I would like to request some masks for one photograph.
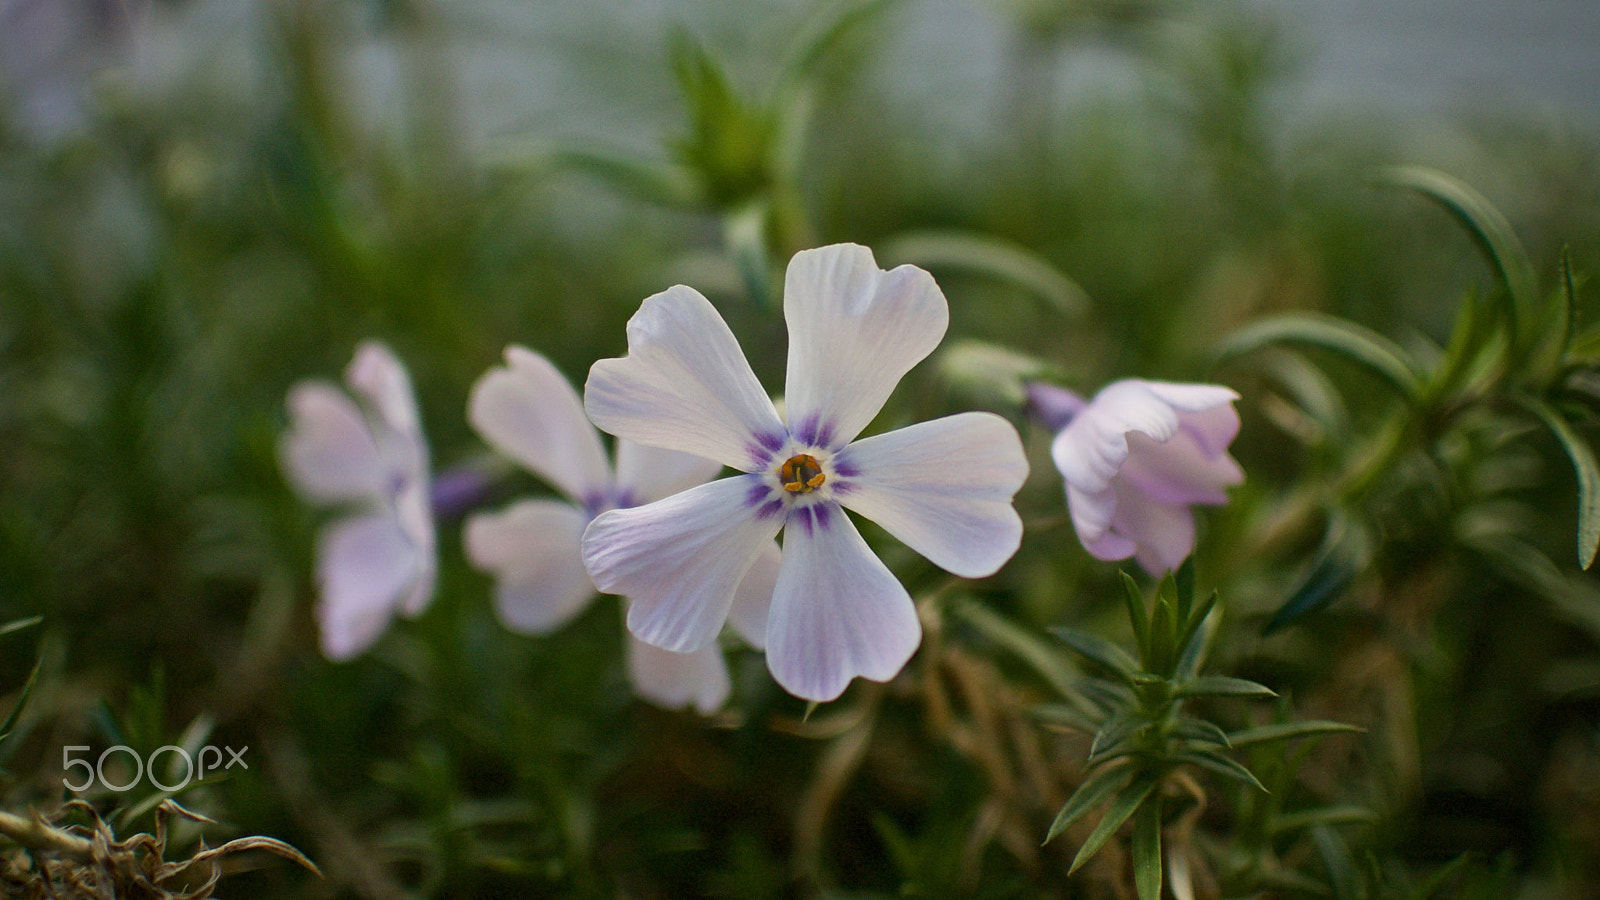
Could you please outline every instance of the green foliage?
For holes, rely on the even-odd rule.
[[[314,858],[327,880],[252,851],[229,855],[228,896],[1080,897],[1174,895],[1411,898],[1596,895],[1593,710],[1600,598],[1589,564],[1598,540],[1593,442],[1600,399],[1600,332],[1590,280],[1600,258],[1592,134],[1485,113],[1449,131],[1448,175],[1429,126],[1363,109],[1346,122],[1312,111],[1293,74],[1298,27],[1243,7],[1133,0],[991,2],[1010,15],[888,0],[766,4],[218,3],[189,0],[51,33],[49,60],[65,64],[74,116],[56,131],[34,130],[30,63],[0,75],[0,622],[0,803],[37,837],[26,810],[160,867],[245,835],[272,835]],[[1015,560],[982,582],[951,580],[883,531],[862,532],[919,603],[925,643],[903,675],[813,709],[782,694],[753,650],[730,650],[733,700],[712,718],[658,710],[630,696],[618,606],[607,599],[555,635],[518,636],[497,621],[489,582],[460,553],[462,517],[544,488],[489,456],[461,413],[470,385],[515,341],[547,354],[573,381],[624,346],[623,325],[643,297],[678,282],[700,287],[728,317],[765,386],[783,383],[782,268],[794,250],[841,240],[870,245],[881,263],[927,266],[950,301],[951,327],[938,357],[910,374],[869,431],[981,407],[1019,423],[1034,473],[1016,502],[1027,528]],[[363,658],[335,665],[317,653],[315,546],[327,515],[297,501],[278,468],[285,389],[300,378],[335,379],[359,339],[383,339],[411,369],[437,474],[487,472],[485,492],[440,520],[440,590],[423,616],[397,622]],[[1199,565],[1228,601],[1227,621],[1185,567],[1152,597],[1078,546],[1043,432],[1024,422],[1022,382],[1042,377],[1083,391],[1128,376],[1224,383],[1241,393],[1235,455],[1248,475],[1224,506],[1195,511]],[[86,791],[94,810],[63,810],[62,746],[196,749],[206,743],[248,748],[249,764],[183,790]],[[165,816],[165,853],[147,852]]]
[[[1114,644],[1095,635],[1071,629],[1055,629],[1055,633],[1074,650],[1113,676],[1120,685],[1108,694],[1116,699],[1098,709],[1084,780],[1057,815],[1044,839],[1048,842],[1109,801],[1104,812],[1074,858],[1070,869],[1075,872],[1104,846],[1131,817],[1133,821],[1131,850],[1136,888],[1141,900],[1159,900],[1162,884],[1163,788],[1181,768],[1190,767],[1265,793],[1267,789],[1250,770],[1226,754],[1236,748],[1356,729],[1339,723],[1311,721],[1247,728],[1230,734],[1211,721],[1184,712],[1184,701],[1205,698],[1257,698],[1277,696],[1268,687],[1242,678],[1201,674],[1211,630],[1206,627],[1218,600],[1216,591],[1196,604],[1192,559],[1162,581],[1150,605],[1131,576],[1121,573],[1121,586],[1138,653],[1137,661]]]

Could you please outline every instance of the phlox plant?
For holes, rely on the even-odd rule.
[[[220,39],[211,2],[125,4],[115,21],[20,0],[0,14],[0,47],[41,21],[83,25],[97,76],[77,91],[69,130],[39,134],[11,106],[44,95],[0,67],[0,689],[0,888],[8,896],[1007,898],[1091,900],[1586,900],[1600,892],[1599,598],[1591,565],[1600,546],[1600,335],[1589,277],[1599,263],[1590,138],[1506,128],[1441,168],[1405,124],[1295,133],[1283,113],[1293,55],[1258,5],[850,0],[777,4],[243,4]],[[1106,55],[1128,64],[1117,90],[1062,76]],[[967,46],[986,46],[1002,91],[968,85]],[[950,47],[923,44],[938,15],[956,16]],[[223,745],[239,758],[226,772],[195,768]]]

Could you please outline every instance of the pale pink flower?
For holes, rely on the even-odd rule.
[[[1068,390],[1038,383],[1029,386],[1030,400],[1037,415],[1057,433],[1051,447],[1052,459],[1065,478],[1068,507],[1079,538],[1090,554],[1105,561],[1135,557],[1147,571],[1156,576],[1176,567],[1194,551],[1195,531],[1192,504],[1220,505],[1228,502],[1224,488],[1242,483],[1244,473],[1226,450],[1238,432],[1240,420],[1232,404],[1239,396],[1227,387],[1129,379],[1107,385],[1088,404]]]
[[[309,503],[352,505],[358,509],[328,524],[320,538],[316,557],[320,599],[316,610],[324,655],[339,662],[365,651],[386,628],[396,611],[409,617],[419,615],[433,596],[436,574],[435,532],[429,504],[429,459],[410,382],[404,368],[384,345],[369,340],[359,346],[344,378],[357,400],[327,381],[309,380],[294,385],[287,399],[291,427],[280,443],[280,460],[289,481]]]
[[[658,500],[706,481],[721,471],[720,463],[687,454],[617,441],[615,472],[571,385],[545,357],[516,345],[505,350],[506,365],[488,370],[473,387],[469,400],[468,420],[489,444],[543,478],[567,499],[526,499],[501,511],[473,516],[466,524],[463,544],[473,565],[496,576],[495,607],[506,628],[525,634],[545,634],[563,626],[588,606],[597,592],[580,558],[580,541],[586,525],[599,513]],[[662,707],[678,708],[692,703],[704,715],[718,710],[729,696],[731,684],[720,647],[712,641],[690,653],[674,653],[645,645],[629,635],[627,669],[636,694]],[[779,548],[768,540],[762,558],[740,585],[737,615],[730,617],[736,630],[758,649],[763,645],[766,613],[778,567]]]
[[[855,676],[883,682],[898,674],[921,640],[917,613],[904,587],[867,545],[844,509],[862,514],[941,567],[966,578],[995,572],[1017,550],[1023,526],[1011,503],[1028,470],[1017,432],[1006,420],[988,413],[964,413],[856,441],[903,376],[938,345],[948,325],[948,304],[928,273],[907,265],[884,273],[864,246],[838,245],[796,254],[789,267],[783,301],[789,336],[785,419],[779,415],[719,313],[698,291],[680,285],[646,299],[628,324],[629,355],[595,363],[586,386],[585,406],[595,425],[621,438],[707,457],[746,473],[705,484],[648,505],[602,513],[584,533],[583,560],[600,589],[629,597],[628,628],[650,645],[690,653],[714,640],[733,604],[736,587],[764,548],[784,529],[784,547],[765,632],[768,667],[779,684],[798,697],[821,702],[837,697]]]

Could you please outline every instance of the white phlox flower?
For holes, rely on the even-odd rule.
[[[617,441],[615,472],[572,386],[544,356],[514,344],[505,350],[506,366],[489,369],[471,389],[468,420],[488,444],[544,479],[567,499],[524,499],[498,512],[474,515],[465,525],[464,546],[473,565],[496,576],[495,607],[505,627],[524,634],[545,634],[562,627],[584,609],[598,592],[581,562],[580,541],[588,522],[604,511],[655,501],[709,480],[721,470],[721,463],[688,454]],[[713,640],[689,653],[675,653],[642,644],[630,635],[626,666],[636,694],[662,707],[677,708],[692,704],[704,715],[715,711],[728,699],[731,685],[721,650]],[[766,613],[778,567],[779,548],[768,539],[760,562],[742,581],[732,625],[755,647],[763,646]]]
[[[776,681],[792,694],[818,702],[835,699],[855,676],[883,682],[898,674],[921,640],[918,616],[905,589],[867,545],[844,509],[862,514],[941,567],[966,578],[991,575],[1017,550],[1023,528],[1011,501],[1029,471],[1019,437],[1008,421],[989,413],[964,413],[857,440],[902,377],[937,346],[948,326],[947,302],[928,273],[908,265],[884,273],[864,246],[838,245],[798,253],[788,267],[783,307],[789,335],[785,418],[779,416],[721,316],[700,293],[680,285],[646,299],[627,325],[628,356],[595,362],[586,385],[585,406],[595,425],[621,438],[707,457],[743,472],[647,505],[601,514],[583,536],[584,562],[600,589],[629,597],[628,627],[648,644],[680,652],[695,651],[713,640],[729,613],[736,587],[763,548],[783,529],[782,559],[766,623],[766,661]]]
[[[405,369],[386,346],[370,340],[359,345],[344,378],[356,399],[327,381],[307,380],[292,386],[287,399],[290,427],[280,442],[280,463],[291,484],[308,503],[354,505],[357,510],[328,524],[320,536],[316,559],[320,596],[316,611],[324,655],[339,662],[365,651],[386,628],[396,611],[411,618],[421,613],[433,596],[436,576],[435,530],[430,508],[429,458],[411,385]]]
[[[1053,461],[1064,477],[1069,510],[1080,541],[1092,555],[1105,561],[1134,557],[1150,573],[1157,576],[1177,567],[1195,548],[1194,504],[1219,505],[1228,502],[1224,488],[1242,483],[1244,472],[1226,450],[1239,431],[1240,419],[1233,405],[1239,395],[1227,387],[1128,379],[1107,385],[1088,403],[1065,389],[1043,384],[1029,385],[1030,400],[1036,412],[1056,433],[1051,450]]]

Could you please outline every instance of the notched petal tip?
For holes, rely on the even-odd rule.
[[[611,468],[597,434],[584,413],[582,402],[567,380],[546,357],[513,344],[505,349],[506,366],[489,369],[475,382],[469,394],[468,420],[481,437],[497,450],[531,470],[572,499],[581,500],[588,495],[608,492],[612,482]]]
[[[602,430],[637,443],[701,456],[744,471],[753,470],[749,447],[769,436],[785,436],[786,430],[731,331],[710,302],[691,288],[678,286],[645,299],[628,324],[629,353],[625,357],[599,360],[591,367],[584,391],[584,407],[591,421]]]
[[[834,506],[823,527],[786,531],[782,561],[768,622],[767,661],[775,680],[792,695],[819,703],[836,699],[856,676],[882,682],[896,677],[920,644],[921,628],[914,605],[903,586],[869,548],[843,511]]]

